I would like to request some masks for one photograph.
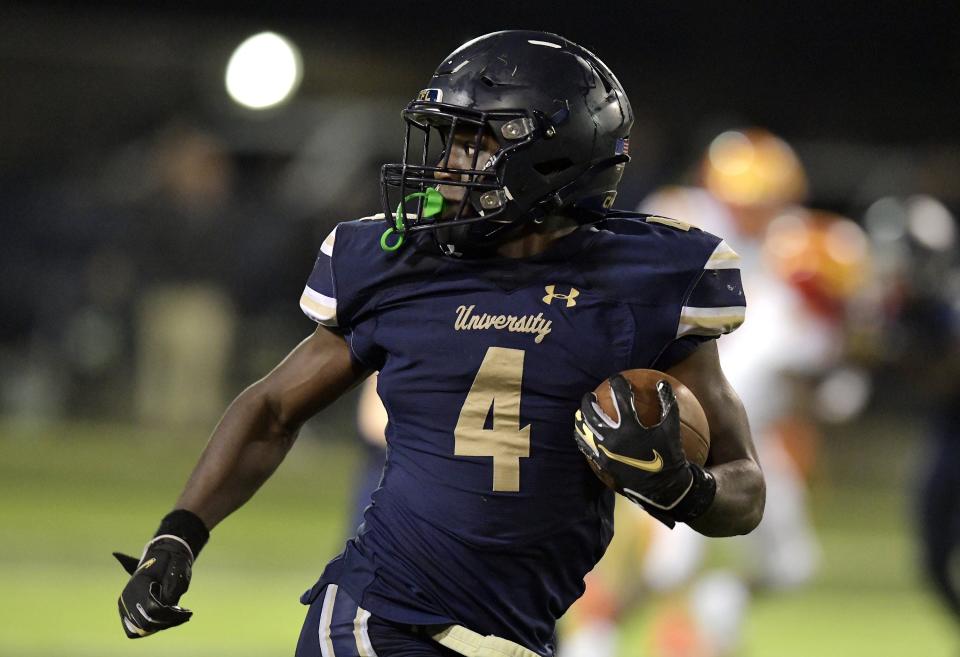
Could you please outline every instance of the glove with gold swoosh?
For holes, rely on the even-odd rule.
[[[636,411],[632,387],[626,378],[618,374],[610,378],[612,399],[616,409],[616,418],[608,417],[599,405],[596,395],[592,392],[585,395],[575,416],[575,439],[580,449],[598,472],[602,473],[616,491],[641,506],[670,529],[679,521],[683,522],[694,519],[705,512],[714,499],[716,488],[715,480],[709,472],[686,459],[681,445],[679,409],[672,387],[665,379],[658,382],[657,389],[661,410],[659,422],[648,427],[641,422]]]
[[[112,553],[131,576],[117,600],[122,626],[128,638],[140,638],[187,622],[192,615],[191,610],[178,606],[179,600],[189,587],[192,566],[196,555],[203,546],[209,534],[199,517],[186,510],[177,510],[165,517],[156,535],[147,545],[140,559],[116,552]]]

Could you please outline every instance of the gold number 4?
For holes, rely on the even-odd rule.
[[[455,441],[454,454],[460,456],[489,456],[493,458],[493,491],[518,492],[520,485],[520,457],[529,457],[530,426],[520,427],[520,402],[524,354],[523,350],[498,347],[489,347],[486,353],[462,407],[454,433]],[[485,428],[487,417],[492,415],[492,428]]]

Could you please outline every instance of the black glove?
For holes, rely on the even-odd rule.
[[[190,610],[178,606],[178,602],[189,586],[194,558],[208,538],[208,532],[200,519],[189,511],[179,510],[167,515],[156,536],[148,543],[140,560],[118,552],[112,553],[131,576],[119,597],[118,606],[122,624],[128,638],[140,638],[187,622],[193,614]]]
[[[602,473],[618,492],[641,506],[671,529],[677,521],[688,521],[704,513],[715,497],[716,483],[712,476],[704,469],[687,461],[682,449],[678,403],[670,385],[665,379],[658,382],[657,387],[661,410],[659,423],[649,427],[644,426],[637,415],[632,388],[626,378],[618,374],[610,379],[612,397],[617,413],[617,419],[609,418],[601,409],[593,392],[582,397],[581,408],[576,414],[574,437],[579,447],[598,472]]]

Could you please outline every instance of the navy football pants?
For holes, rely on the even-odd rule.
[[[920,534],[923,552],[925,573],[937,592],[956,618],[960,621],[960,588],[954,564],[960,553],[960,439],[956,427],[944,424],[931,433],[931,452],[926,471],[922,476],[920,502]]]
[[[324,591],[310,604],[297,646],[295,657],[461,657],[456,653],[442,646],[424,634],[418,633],[413,626],[394,623],[376,617],[364,610],[344,591],[333,585],[328,585]]]

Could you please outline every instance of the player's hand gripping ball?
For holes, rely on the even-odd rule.
[[[711,476],[703,470],[709,451],[709,428],[704,411],[692,392],[678,380],[658,370],[635,369],[622,372],[601,383],[596,390],[585,395],[575,417],[575,440],[596,474],[609,487],[642,506],[665,524],[673,526],[677,510],[690,491],[705,478],[714,486]]]

